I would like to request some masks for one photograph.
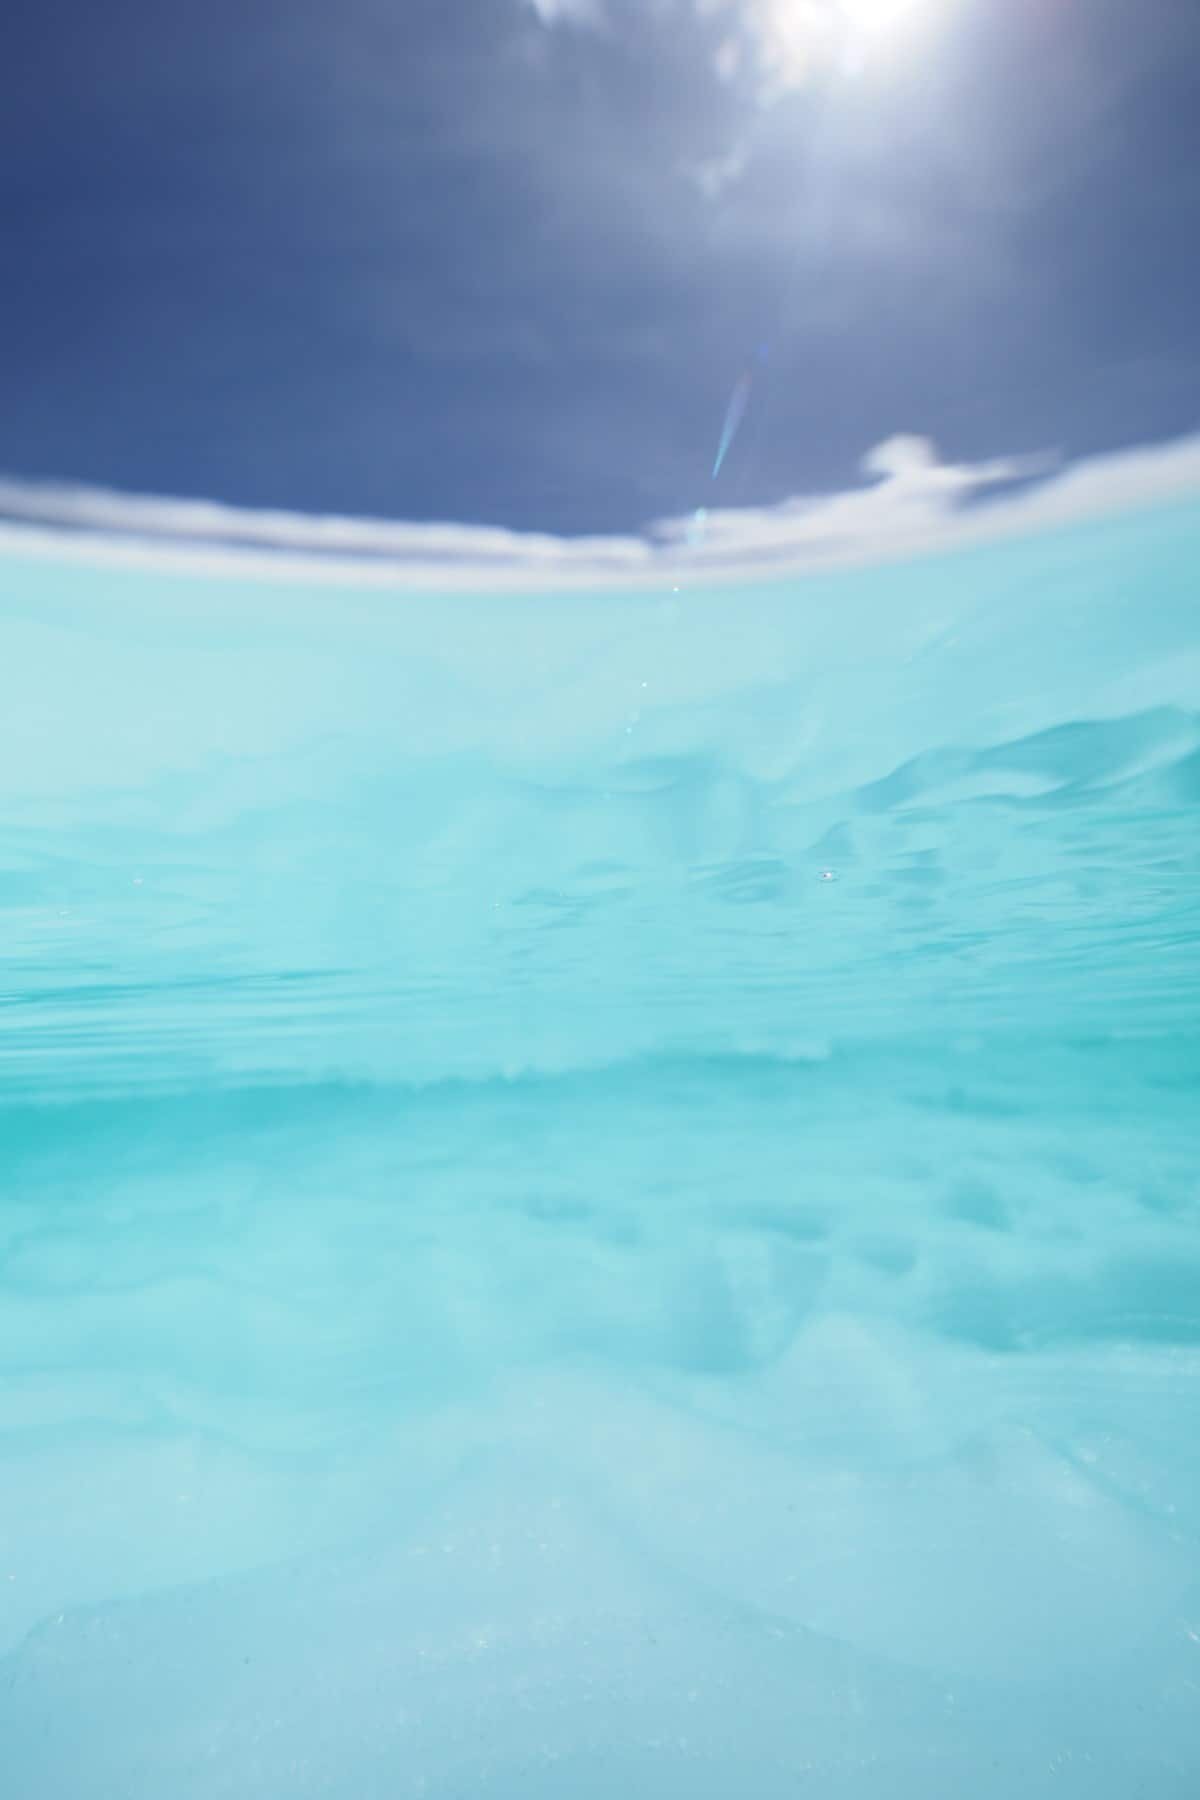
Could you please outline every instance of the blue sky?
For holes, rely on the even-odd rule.
[[[1053,447],[1068,458],[1193,431],[1200,419],[1200,8],[1186,0],[916,0],[889,31],[829,30],[835,0],[341,0],[336,8],[306,0],[116,0],[108,8],[54,0],[10,23],[0,99],[0,169],[8,252],[0,297],[0,471],[270,507],[575,532],[625,532],[701,505],[750,506],[847,486],[868,448],[900,431],[928,434],[959,463]],[[715,483],[710,474],[730,393],[752,371],[746,415]]]

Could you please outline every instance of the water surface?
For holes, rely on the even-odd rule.
[[[394,591],[7,557],[0,572],[0,929],[0,1738],[21,1800],[205,1796],[788,1796],[1191,1798],[1200,1783],[1200,832],[1200,519],[1179,507],[918,562],[757,584],[529,594]]]

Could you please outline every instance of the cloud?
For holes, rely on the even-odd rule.
[[[1047,474],[1054,463],[1047,457],[1009,459],[971,465],[942,464],[930,439],[901,433],[876,446],[863,459],[862,472],[874,480],[859,488],[821,497],[797,497],[770,508],[727,509],[663,523],[655,529],[662,542],[691,544],[704,558],[751,562],[783,557],[803,562],[839,560],[886,547],[892,553],[932,545],[963,522],[957,516],[961,501],[989,487]]]
[[[207,561],[228,562],[247,552],[258,559],[282,555],[314,569],[340,564],[366,570],[378,563],[393,571],[470,569],[489,576],[515,567],[524,575],[540,568],[580,566],[596,573],[646,561],[651,551],[642,538],[603,537],[571,539],[483,526],[448,523],[416,523],[348,516],[242,509],[217,502],[125,494],[113,490],[65,484],[24,482],[0,478],[0,537],[19,529],[40,527],[56,534],[67,533],[90,549],[118,541],[129,550],[201,553]]]
[[[527,0],[527,4],[536,12],[542,23],[548,26],[562,22],[596,25],[602,21],[603,15],[601,0]]]
[[[742,177],[749,163],[750,152],[748,143],[742,141],[724,154],[681,164],[681,171],[700,191],[708,200],[715,200]]]
[[[827,70],[861,70],[881,43],[895,39],[901,26],[918,24],[922,13],[949,0],[665,0],[668,10],[718,31],[710,59],[715,75],[724,83],[746,79],[765,103],[802,87]],[[564,22],[599,26],[610,19],[603,0],[527,0],[546,26]]]
[[[961,464],[942,463],[929,439],[900,433],[877,446],[863,459],[864,483],[839,493],[796,497],[769,507],[718,508],[654,523],[638,535],[571,538],[456,523],[420,523],[241,509],[214,502],[130,495],[100,488],[0,479],[0,551],[268,576],[438,587],[625,586],[689,576],[780,575],[928,555],[1200,493],[1200,436],[1090,459],[1063,469],[1044,456]],[[1032,484],[978,506],[970,503],[983,492],[1017,483]]]
[[[754,59],[761,98],[770,99],[790,89],[802,87],[821,69],[835,61],[845,16],[837,0],[716,0],[716,4],[734,19],[748,43]],[[703,9],[706,0],[697,0],[698,10]],[[718,75],[723,73],[722,63],[715,64]]]

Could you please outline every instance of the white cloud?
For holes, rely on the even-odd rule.
[[[932,547],[961,528],[960,501],[988,487],[1049,472],[1053,462],[1046,457],[1011,459],[971,465],[942,464],[930,439],[901,433],[873,448],[862,461],[863,474],[874,479],[862,487],[820,497],[797,497],[770,508],[726,509],[665,523],[656,528],[662,542],[690,544],[704,560],[756,562],[793,559],[803,565]]]
[[[721,41],[713,55],[713,68],[722,81],[731,82],[737,75],[742,65],[743,57],[743,46],[741,40],[734,35]]]
[[[742,177],[748,165],[750,152],[748,143],[741,142],[724,154],[681,165],[681,172],[710,200],[715,200]]]
[[[908,33],[921,27],[922,15],[944,9],[952,0],[667,0],[668,6],[706,22],[719,21],[727,27],[713,50],[713,71],[723,82],[731,82],[752,71],[759,98],[768,101],[806,84],[820,72],[835,68],[859,70],[886,46],[893,51]],[[598,25],[606,20],[603,0],[527,0],[546,26],[562,22]]]
[[[548,534],[518,533],[503,528],[447,523],[416,523],[357,517],[243,509],[217,502],[124,494],[108,489],[61,484],[0,480],[0,518],[58,533],[72,532],[90,547],[119,539],[127,546],[155,552],[160,548],[225,561],[247,552],[258,557],[283,554],[315,568],[337,563],[366,568],[380,562],[393,571],[468,568],[490,576],[515,567],[525,575],[545,566],[582,566],[596,573],[647,560],[649,546],[639,538],[608,537],[565,540]]]
[[[797,497],[769,507],[716,509],[650,525],[641,535],[568,539],[473,525],[431,524],[239,509],[213,502],[128,495],[95,488],[0,479],[0,551],[301,578],[444,587],[616,586],[745,572],[782,575],[855,563],[886,561],[945,551],[1200,492],[1200,437],[1094,458],[1053,473],[1048,458],[1019,458],[964,465],[942,463],[927,438],[899,434],[873,449],[863,461],[864,484],[837,494]],[[981,491],[1021,479],[1037,484],[978,508],[962,504]]]
[[[835,0],[725,0],[729,9],[740,17],[741,23],[755,50],[764,89],[769,94],[804,85],[819,68],[829,63],[835,55],[840,16]]]
[[[600,0],[526,0],[538,15],[542,23],[549,26],[560,22],[572,22],[586,24],[598,24],[603,16]]]

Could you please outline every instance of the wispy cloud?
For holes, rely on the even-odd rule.
[[[787,90],[804,86],[817,72],[835,60],[845,25],[845,12],[836,0],[697,0],[697,11],[717,11],[726,14],[748,48],[763,98],[772,98]],[[714,62],[718,75],[730,80],[744,69],[748,58],[739,58],[736,66],[727,58]]]
[[[922,13],[949,5],[952,0],[664,0],[681,21],[692,18],[716,33],[712,57],[713,70],[721,81],[747,80],[757,88],[759,98],[768,101],[802,87],[828,69],[861,69],[881,46],[896,38],[902,26],[918,26]],[[603,0],[527,0],[547,26],[567,21],[597,26],[610,20]]]
[[[1047,457],[955,464],[941,462],[928,439],[900,434],[873,449],[863,461],[864,483],[839,493],[793,498],[773,506],[717,509],[651,524],[639,535],[571,538],[452,523],[430,524],[246,510],[204,501],[137,496],[85,487],[0,479],[0,551],[314,579],[442,586],[603,586],[746,573],[785,574],[931,554],[1190,495],[1200,496],[1200,436],[1091,459],[1053,471]],[[976,495],[1020,481],[1026,485],[983,506],[969,504]]]
[[[527,4],[531,6],[544,24],[549,25],[561,22],[571,22],[587,24],[598,24],[603,16],[602,0],[527,0]]]

